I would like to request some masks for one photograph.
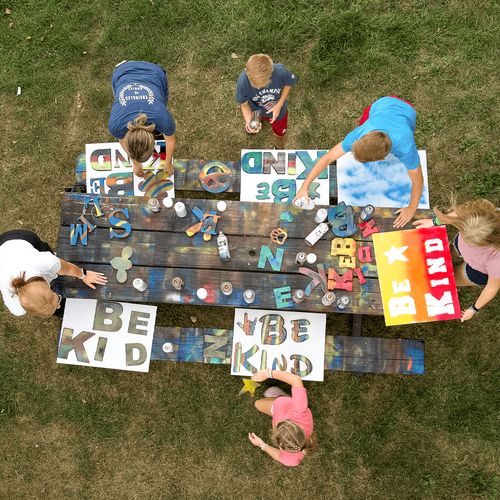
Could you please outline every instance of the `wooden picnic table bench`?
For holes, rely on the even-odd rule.
[[[210,241],[204,241],[200,233],[189,239],[184,230],[199,221],[190,210],[196,206],[204,212],[217,211],[216,200],[194,199],[181,199],[187,207],[188,215],[180,219],[173,208],[161,207],[160,213],[153,213],[147,208],[148,197],[113,197],[99,195],[101,207],[128,210],[132,232],[125,238],[110,238],[110,224],[106,217],[94,218],[96,228],[88,234],[88,245],[70,245],[70,225],[77,222],[83,211],[85,199],[92,196],[66,192],[63,196],[61,223],[58,244],[58,256],[92,270],[103,272],[108,278],[108,284],[93,290],[78,280],[65,278],[66,296],[72,298],[95,298],[139,302],[188,304],[276,309],[274,289],[290,286],[292,290],[306,288],[312,278],[301,273],[295,259],[298,251],[314,252],[326,269],[333,266],[338,270],[338,257],[330,255],[331,240],[334,236],[330,231],[312,249],[303,240],[318,224],[314,221],[315,211],[301,210],[291,206],[274,204],[227,201],[227,211],[219,212],[220,218],[215,228],[228,236],[231,259],[223,263],[219,258],[215,237]],[[383,315],[375,259],[373,262],[360,265],[367,282],[362,284],[354,277],[352,292],[338,291],[351,297],[351,303],[341,311],[335,305],[323,306],[321,299],[324,293],[320,284],[294,309],[315,312],[340,312],[352,314]],[[121,284],[116,281],[116,272],[110,265],[111,259],[120,255],[126,245],[134,249],[130,259],[133,263],[126,282]],[[273,271],[267,263],[263,270],[258,265],[262,245],[268,245],[275,255],[277,248],[285,250],[280,272]],[[381,231],[392,231],[393,209],[377,208],[374,217]],[[270,232],[277,227],[286,228],[289,237],[281,247],[270,243]],[[144,293],[132,287],[132,281],[140,276],[149,286]],[[244,289],[253,289],[257,295],[253,304],[247,304],[243,298]],[[233,283],[233,293],[227,297],[220,291],[220,284],[225,281]],[[363,238],[359,230],[353,237],[360,244],[372,247],[372,237]],[[171,280],[178,275],[186,285],[180,291],[173,288]],[[195,293],[201,286],[209,292],[206,300],[200,300]],[[318,270],[315,264],[307,267],[314,271]],[[425,216],[430,211],[421,211]]]

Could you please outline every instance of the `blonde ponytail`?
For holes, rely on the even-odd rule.
[[[125,141],[127,149],[132,159],[141,163],[147,161],[153,153],[154,149],[154,137],[153,133],[155,129],[155,124],[146,125],[147,119],[147,115],[143,113],[137,116],[132,122],[128,122],[127,127],[128,130],[125,136]]]
[[[50,288],[46,280],[42,277],[37,276],[25,280],[25,271],[22,274],[11,281],[11,288],[12,296],[18,295],[21,306],[30,314],[39,317],[47,318],[53,315],[58,305],[57,296]]]
[[[284,420],[279,422],[274,430],[271,438],[275,445],[282,449],[282,450],[294,453],[302,452],[305,456],[312,454],[316,447],[316,434],[314,433],[308,438],[306,438],[304,431],[298,424],[290,420]]]

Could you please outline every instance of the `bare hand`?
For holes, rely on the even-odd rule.
[[[266,380],[269,378],[268,371],[266,370],[260,370],[251,377],[253,381],[261,382]]]
[[[470,319],[475,315],[475,311],[471,308],[468,309],[462,312],[461,321],[462,322],[466,321]]]
[[[165,175],[166,177],[170,177],[174,172],[174,167],[172,163],[168,164],[170,165],[165,165],[164,170]]]
[[[434,225],[433,220],[429,218],[425,218],[427,219],[420,219],[413,222],[412,225],[418,228],[424,228],[433,227]]]
[[[272,109],[272,119],[270,120],[270,124],[274,123],[275,121],[278,117],[281,111],[282,107],[281,105],[276,104]]]
[[[83,279],[82,281],[88,286],[93,289],[97,288],[93,285],[96,284],[103,285],[107,283],[107,277],[102,273],[100,273],[92,271],[86,271],[86,275]]]
[[[134,164],[133,167],[133,174],[139,177],[144,177],[144,172],[141,164],[137,165]]]
[[[413,209],[409,207],[405,207],[395,211],[396,214],[399,214],[393,224],[393,227],[398,228],[402,227],[409,223],[412,218],[414,215],[416,210]]]
[[[304,183],[303,183],[299,190],[298,190],[296,195],[294,199],[293,198],[293,202],[294,204],[297,199],[305,198],[303,199],[308,199],[308,191]]]
[[[258,446],[261,447],[264,443],[264,441],[254,433],[250,433],[249,432],[248,437],[250,441],[254,446]]]
[[[258,129],[252,129],[254,128],[250,127],[250,121],[245,123],[245,129],[247,133],[254,134],[260,132],[262,125],[260,122]]]

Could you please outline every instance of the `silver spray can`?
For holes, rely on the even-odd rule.
[[[148,206],[152,212],[156,213],[160,211],[160,204],[158,199],[154,197],[153,197],[148,200]]]
[[[143,292],[147,289],[147,285],[145,281],[140,278],[137,278],[133,280],[133,285],[135,289],[141,292]]]
[[[375,209],[373,205],[366,205],[362,210],[359,216],[360,220],[364,222],[368,221],[373,217]]]
[[[219,255],[221,261],[229,261],[230,259],[230,254],[228,245],[228,241],[226,235],[221,231],[220,231],[217,237],[217,243]]]
[[[182,290],[184,286],[184,283],[181,277],[175,277],[171,280],[171,284],[174,289],[178,290]]]
[[[351,302],[351,300],[349,296],[345,295],[342,295],[338,298],[337,303],[337,307],[340,309],[346,309],[346,308]]]
[[[300,289],[298,289],[294,291],[292,297],[293,301],[298,304],[303,302],[305,297],[305,293],[304,290]]]
[[[222,283],[220,288],[221,288],[222,293],[227,296],[231,295],[233,291],[233,287],[231,283],[227,281],[226,281]]]
[[[252,114],[252,118],[249,125],[252,130],[257,131],[260,129],[261,125],[260,110],[254,110]]]
[[[323,222],[326,221],[328,214],[327,210],[323,208],[320,208],[317,212],[315,216],[315,222],[318,223],[318,224]]]
[[[311,199],[307,197],[305,198],[299,198],[294,201],[293,204],[295,207],[308,210],[313,209],[315,205],[314,200]]]
[[[302,265],[306,262],[307,256],[305,252],[301,252],[297,253],[295,261],[298,266]]]
[[[185,204],[181,202],[177,202],[174,206],[175,211],[178,217],[183,218],[187,216],[187,212]]]
[[[335,293],[330,291],[325,294],[324,295],[322,298],[322,304],[326,306],[329,306],[333,304],[336,298]]]
[[[254,302],[255,298],[255,293],[253,290],[249,289],[248,289],[246,290],[245,290],[243,295],[244,301],[248,304],[250,304]]]
[[[317,242],[321,237],[327,233],[329,229],[329,225],[327,223],[323,222],[322,221],[305,239],[306,243],[310,246],[312,246],[317,243]]]

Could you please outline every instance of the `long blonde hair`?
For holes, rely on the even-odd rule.
[[[56,294],[50,288],[46,280],[42,277],[33,277],[25,280],[25,271],[22,274],[11,281],[12,296],[18,295],[21,306],[29,313],[34,316],[45,318],[51,317],[54,313],[57,307]]]
[[[148,160],[151,156],[153,154],[155,142],[154,136],[155,124],[146,125],[147,119],[147,115],[143,113],[137,116],[132,122],[128,122],[127,126],[128,130],[125,136],[125,141],[127,149],[132,159],[142,163]]]
[[[485,199],[480,199],[458,204],[454,195],[451,200],[451,205],[450,212],[454,212],[453,215],[444,213],[436,207],[434,211],[439,218],[441,222],[455,226],[464,240],[470,244],[481,247],[492,247],[500,251],[500,214],[492,203]]]
[[[290,420],[283,420],[273,429],[272,440],[276,446],[285,451],[292,452],[301,452],[305,455],[310,455],[316,447],[316,434],[314,433],[308,438],[306,438],[304,430],[296,423]]]

